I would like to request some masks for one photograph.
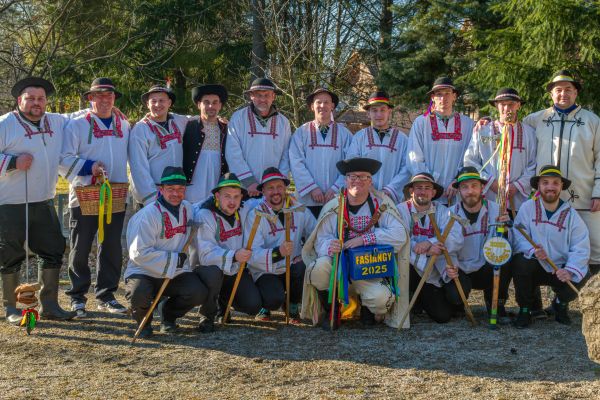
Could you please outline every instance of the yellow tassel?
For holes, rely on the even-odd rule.
[[[217,198],[215,196],[215,201],[214,201],[215,203],[215,207],[218,208],[219,208],[219,202]]]

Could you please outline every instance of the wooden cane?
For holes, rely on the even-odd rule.
[[[290,315],[290,311],[289,313],[290,305],[290,289],[291,259],[291,255],[287,255],[285,260],[286,266],[285,278],[286,292],[286,308],[285,323],[289,325]],[[290,242],[291,218],[291,213],[284,213],[285,223],[285,238],[286,242]]]
[[[416,289],[410,302],[407,310],[403,316],[399,325],[398,328],[399,329],[403,326],[405,321],[413,307],[422,289],[433,269],[436,260],[438,256],[433,254],[429,259],[420,281]],[[445,241],[450,232],[455,220],[451,219],[445,229],[442,235],[442,241]]]
[[[509,198],[509,203],[511,210],[512,218],[513,216],[513,222],[516,218],[516,211],[514,202],[514,198],[512,197]]]
[[[537,249],[539,247],[532,239],[523,228],[523,227],[519,225],[515,225],[515,227],[532,246]],[[551,267],[552,267],[555,272],[559,270],[557,266],[550,258],[546,258],[546,260]],[[570,280],[566,282],[575,293],[579,296],[579,292],[578,290]]]
[[[228,316],[240,282],[247,262],[242,262],[240,265],[228,303],[222,320],[220,325],[225,325]],[[259,226],[261,218],[261,214],[255,213],[255,219],[253,223],[247,245],[246,246],[246,250],[251,250],[255,235]]]
[[[469,305],[461,283],[458,277],[454,277],[453,280],[457,288],[459,294],[464,305],[465,311],[467,316],[470,321],[472,326],[475,326],[477,323],[473,315]],[[430,214],[429,217],[436,237],[440,243],[444,244],[446,239],[442,239],[436,219],[434,214]],[[447,249],[444,249],[443,252],[447,265],[453,266],[451,258]]]
[[[136,341],[139,335],[147,323],[154,310],[161,298],[164,291],[172,278],[165,278],[156,296],[135,333],[131,343],[132,346]],[[193,225],[191,230],[190,235],[187,239],[181,251],[183,253],[187,252],[189,247],[195,238],[198,227],[197,225]]]

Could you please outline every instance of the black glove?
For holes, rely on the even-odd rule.
[[[185,253],[179,253],[178,256],[178,262],[176,268],[178,269],[182,268],[187,258],[187,254]]]

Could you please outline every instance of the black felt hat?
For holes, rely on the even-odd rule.
[[[172,103],[174,104],[176,100],[176,96],[175,94],[170,87],[165,86],[161,85],[154,85],[146,92],[141,96],[142,103],[146,104],[151,93],[163,93],[167,94]]]
[[[183,168],[171,166],[168,166],[164,168],[159,185],[177,185],[190,186],[187,181]]]
[[[576,79],[574,75],[571,71],[564,69],[555,72],[550,82],[546,83],[546,91],[550,92],[552,90],[556,83],[561,82],[569,82],[573,84],[576,88],[579,93],[582,89],[582,84]]]
[[[116,90],[115,86],[113,82],[110,78],[101,77],[94,79],[89,90],[83,93],[84,98],[90,94],[94,92],[115,92],[115,98],[119,98],[123,94]]]
[[[52,83],[45,79],[37,77],[29,77],[20,80],[15,83],[11,90],[11,95],[15,98],[19,97],[25,88],[30,87],[40,87],[44,89],[47,97],[51,95],[56,91]]]
[[[214,194],[222,188],[228,187],[237,188],[241,190],[243,197],[247,196],[247,190],[243,187],[241,182],[235,173],[228,172],[221,176],[216,187],[210,191]]]
[[[370,95],[367,101],[367,104],[363,107],[365,110],[369,110],[369,108],[375,105],[379,105],[384,104],[391,108],[394,108],[394,105],[390,102],[389,96],[386,92],[382,90],[378,90]]]
[[[530,183],[533,188],[537,190],[539,181],[541,177],[545,177],[549,176],[561,178],[563,185],[562,190],[565,190],[569,188],[571,184],[571,180],[563,177],[561,171],[557,166],[551,165],[544,165],[540,170],[539,175],[535,176],[530,179]]]
[[[282,91],[276,87],[276,86],[270,79],[262,77],[264,78],[258,78],[254,80],[251,84],[249,89],[243,92],[244,94],[248,94],[254,91],[268,90],[272,90],[277,94],[282,94]]]
[[[496,96],[492,99],[488,100],[489,104],[495,107],[497,102],[504,101],[517,101],[522,104],[526,103],[519,95],[518,91],[513,88],[502,88],[497,91]]]
[[[270,168],[265,169],[262,175],[261,181],[257,188],[260,192],[265,184],[270,181],[279,179],[284,181],[284,183],[287,187],[290,183],[290,180],[286,176],[282,174],[278,168],[272,167],[268,167]]]
[[[370,158],[365,158],[357,157],[339,161],[335,164],[338,170],[344,176],[350,173],[355,172],[367,172],[374,176],[378,172],[381,167],[382,163],[380,161]]]
[[[474,180],[472,179],[478,180],[484,185],[486,185],[488,181],[482,178],[479,172],[476,168],[471,166],[467,166],[462,168],[459,172],[456,178],[455,182],[451,183],[454,188],[458,188],[460,183],[461,182],[469,180]]]
[[[225,104],[228,99],[228,92],[224,85],[217,84],[207,84],[194,87],[191,92],[193,103],[197,104],[202,98],[205,95],[213,94],[218,96],[222,104]]]
[[[322,93],[326,93],[329,94],[336,108],[339,103],[339,99],[338,95],[329,90],[325,88],[319,88],[306,97],[306,103],[309,107],[313,102],[315,96]]]
[[[436,182],[432,175],[428,173],[423,172],[415,174],[411,179],[410,182],[405,185],[403,189],[404,196],[406,199],[410,198],[410,194],[409,189],[413,187],[414,183],[421,182],[427,182],[431,183],[436,191],[436,195],[434,196],[432,200],[436,200],[442,196],[444,192],[444,188]]]
[[[458,89],[454,86],[453,80],[449,77],[443,76],[444,77],[439,77],[435,80],[431,89],[427,93],[428,97],[429,96],[435,92],[436,90],[450,88],[448,89],[452,89],[455,93],[459,94],[459,93]]]

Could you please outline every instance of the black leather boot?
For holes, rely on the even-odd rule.
[[[321,303],[325,311],[321,321],[321,325],[322,329],[328,331],[332,330],[330,317],[331,315],[331,306],[335,307],[334,308],[334,317],[333,330],[337,330],[339,328],[341,321],[341,308],[339,302],[335,299],[332,305],[328,303],[328,291],[324,290],[322,291],[318,291],[318,296]]]
[[[15,290],[19,284],[19,275],[18,271],[13,273],[2,273],[3,304],[4,310],[5,308],[6,319],[9,324],[18,325],[22,319],[21,311],[16,306],[16,297]]]
[[[59,278],[60,268],[41,268],[38,272],[42,286],[40,292],[40,318],[48,320],[71,320],[76,316],[76,312],[71,311],[67,311],[61,308],[58,302]]]

